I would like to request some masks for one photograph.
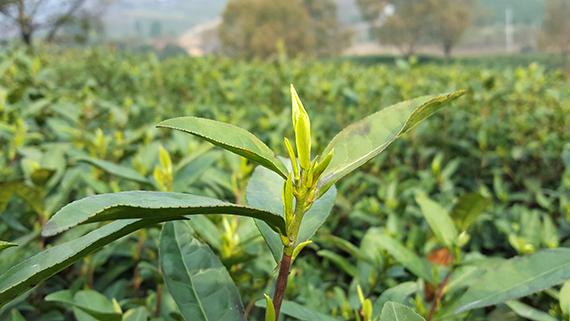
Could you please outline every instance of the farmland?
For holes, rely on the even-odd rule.
[[[512,256],[530,257],[541,250],[569,246],[570,225],[570,78],[564,72],[537,63],[519,67],[421,63],[401,60],[394,64],[360,64],[347,60],[327,61],[279,58],[269,61],[245,61],[214,57],[195,58],[179,57],[160,59],[153,55],[139,55],[105,49],[39,49],[31,55],[25,49],[11,48],[0,53],[0,240],[16,242],[18,246],[1,251],[0,273],[40,251],[92,231],[93,224],[80,226],[58,237],[42,237],[39,232],[53,214],[69,202],[96,194],[134,190],[183,192],[212,197],[239,204],[248,204],[248,182],[256,165],[192,136],[157,128],[155,124],[172,117],[195,116],[223,121],[248,129],[281,155],[287,155],[282,137],[292,137],[289,84],[293,82],[311,118],[313,150],[320,152],[343,127],[385,107],[415,97],[464,89],[467,93],[393,143],[386,151],[337,184],[338,195],[330,216],[295,263],[287,290],[287,300],[340,320],[356,320],[359,288],[375,303],[389,289],[405,284],[410,289],[401,300],[426,318],[434,290],[424,275],[378,244],[378,237],[388,236],[421,260],[445,266],[446,256],[461,256],[463,261],[490,269]],[[84,258],[0,309],[0,320],[63,320],[71,315],[80,320],[93,320],[56,300],[43,300],[55,291],[88,289],[115,300],[127,317],[141,312],[165,320],[181,320],[175,303],[163,283],[158,263],[160,224],[136,232]],[[237,285],[250,320],[263,320],[263,309],[255,304],[270,289],[276,265],[252,219],[229,216],[199,216],[189,221],[197,238],[213,249]],[[567,300],[554,286],[516,301],[455,316],[451,320],[518,320],[529,311],[548,320],[568,320]],[[463,235],[462,254],[441,252],[441,238],[422,214],[427,201],[448,211],[475,194],[486,204]],[[439,316],[443,317],[461,290],[442,299]],[[172,174],[168,177],[167,164],[171,162]]]

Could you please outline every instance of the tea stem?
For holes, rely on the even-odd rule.
[[[276,320],[278,320],[280,314],[280,310],[281,306],[287,286],[289,274],[291,266],[291,256],[284,252],[280,264],[279,272],[278,277],[276,283],[274,295],[273,302],[275,309]]]

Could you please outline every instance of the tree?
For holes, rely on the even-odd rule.
[[[430,15],[432,8],[430,1],[422,0],[423,1],[411,0],[396,0],[392,2],[395,9],[395,13],[387,17],[382,25],[377,28],[380,40],[386,43],[395,45],[407,56],[414,54],[417,48],[418,43],[428,34],[429,29]]]
[[[3,22],[18,33],[22,41],[28,45],[32,44],[34,36],[38,30],[44,30],[46,41],[53,41],[64,26],[75,23],[79,20],[78,17],[86,17],[93,18],[95,14],[101,14],[102,10],[97,10],[93,8],[86,9],[87,0],[0,0],[0,15],[4,18]],[[101,0],[101,5],[109,1]]]
[[[276,54],[278,45],[282,44],[287,54],[294,56],[299,54],[324,55],[338,53],[346,43],[347,36],[338,23],[336,15],[336,5],[334,0],[302,0],[280,1],[254,0],[230,0],[223,13],[223,20],[219,30],[219,34],[223,51],[230,55],[248,58],[257,57],[268,57]]]
[[[310,29],[313,35],[314,43],[314,48],[313,53],[319,56],[323,56],[339,54],[349,44],[350,38],[350,33],[343,29],[338,20],[337,6],[334,0],[304,0],[304,4],[310,16]]]
[[[570,52],[570,1],[566,0],[549,0],[547,4],[546,12],[541,34],[540,37],[540,43],[542,47],[546,49],[557,48],[563,56],[567,56]]]
[[[452,49],[461,38],[465,31],[471,24],[474,16],[477,11],[477,7],[476,0],[430,0],[430,8],[429,12],[434,40],[440,43],[445,57],[450,58]]]
[[[379,19],[389,1],[377,0],[356,0],[356,3],[359,10],[361,16],[363,20],[369,23],[373,24]]]

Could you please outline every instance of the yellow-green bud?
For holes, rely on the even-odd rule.
[[[295,181],[298,182],[299,180],[299,170],[298,165],[297,158],[290,142],[287,138],[284,138],[284,143],[288,152],[291,163]]]
[[[283,189],[283,201],[286,223],[289,224],[292,222],[293,218],[293,197],[294,199],[293,190],[293,184],[291,174],[289,174],[286,181],[285,181]]]
[[[295,133],[295,138],[298,156],[299,156],[299,162],[302,168],[306,170],[310,167],[311,140],[310,125],[310,119],[293,85],[290,86],[292,101],[292,121]]]

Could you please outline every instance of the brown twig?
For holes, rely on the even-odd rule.
[[[277,279],[273,298],[273,302],[275,309],[276,320],[279,318],[280,310],[281,306],[284,296],[287,285],[291,264],[291,256],[284,253],[280,263],[279,273]]]
[[[451,276],[452,272],[450,270],[442,281],[438,286],[435,293],[434,301],[432,305],[427,318],[426,321],[431,321],[444,294],[445,287],[447,284]]]

